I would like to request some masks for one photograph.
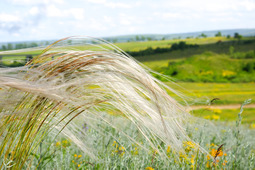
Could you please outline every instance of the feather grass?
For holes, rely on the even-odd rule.
[[[26,66],[18,68],[4,68],[0,69],[0,90],[2,102],[0,106],[0,116],[1,120],[0,135],[0,154],[3,161],[0,161],[0,167],[3,168],[6,162],[13,162],[11,168],[19,168],[24,167],[25,163],[31,161],[30,155],[33,151],[37,150],[40,143],[48,133],[56,136],[60,133],[64,135],[74,142],[81,150],[91,157],[96,159],[96,153],[94,149],[90,148],[88,139],[82,129],[82,123],[85,123],[103,135],[109,135],[104,132],[104,128],[108,126],[114,128],[131,140],[137,142],[136,136],[131,136],[124,131],[124,126],[130,126],[130,130],[138,131],[150,144],[152,148],[157,149],[161,142],[172,146],[170,147],[180,152],[183,148],[183,141],[190,140],[185,131],[184,124],[192,118],[176,100],[167,94],[166,90],[176,93],[178,93],[158,80],[151,75],[152,71],[138,64],[139,63],[115,46],[99,39],[93,39],[89,37],[70,37],[57,41],[45,49],[42,54],[35,58]],[[78,50],[76,46],[83,46],[84,50]],[[72,45],[68,44],[67,40],[72,40]],[[158,152],[166,157],[164,153]]]

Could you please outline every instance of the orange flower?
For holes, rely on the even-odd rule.
[[[223,166],[225,166],[227,162],[227,161],[226,159],[223,163]]]
[[[212,149],[211,152],[211,154],[214,158],[216,156],[217,150],[216,149]],[[221,150],[219,150],[217,156],[219,157],[223,155],[223,151]]]

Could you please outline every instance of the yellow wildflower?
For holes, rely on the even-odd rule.
[[[206,165],[207,168],[210,168],[210,162],[207,162]]]
[[[56,147],[60,146],[61,144],[62,143],[58,141],[57,143],[56,141]]]
[[[182,153],[181,151],[179,154],[179,158],[182,159],[188,160],[187,159],[187,155]]]
[[[222,72],[222,76],[225,77],[233,76],[236,75],[236,72],[231,71],[227,70],[223,70]]]
[[[210,117],[214,120],[219,120],[220,118],[220,116],[214,114],[215,115],[213,115]]]
[[[253,129],[255,129],[255,124],[254,123],[249,126]]]
[[[223,112],[222,111],[221,109],[213,109],[213,111],[215,114],[219,114]]]
[[[78,158],[81,158],[82,156],[83,155],[78,155]]]
[[[168,146],[167,151],[167,153],[170,153],[170,146]]]
[[[145,170],[154,170],[154,168],[150,167],[146,167]]]
[[[68,140],[63,140],[62,143],[62,145],[64,148],[70,146],[70,142],[66,141]]]
[[[190,161],[192,165],[193,163],[194,165],[194,159],[192,157]]]
[[[122,146],[120,147],[119,148],[120,152],[121,151],[126,149]]]
[[[79,167],[82,165],[78,164],[78,168]]]
[[[191,150],[191,148],[189,146],[185,148],[185,152],[190,152]]]
[[[208,116],[204,116],[204,119],[211,119],[211,116],[209,114]]]
[[[131,154],[134,155],[138,155],[139,151],[138,153],[138,148],[136,147],[135,146],[134,150],[131,150]]]
[[[77,157],[77,154],[74,154],[74,157]]]
[[[195,146],[195,145],[192,141],[188,141],[184,143],[192,148],[196,147]]]

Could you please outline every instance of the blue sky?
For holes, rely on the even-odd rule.
[[[189,32],[213,30],[244,28],[255,28],[255,0],[176,0],[99,0],[0,0],[0,42],[58,39],[74,35],[85,35],[97,37],[108,36],[132,34],[140,34],[155,33],[160,34]]]

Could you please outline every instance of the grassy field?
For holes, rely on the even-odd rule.
[[[168,82],[165,83],[170,86],[184,94],[186,100],[192,105],[198,105],[205,108],[191,111],[191,114],[203,118],[212,120],[229,122],[233,122],[237,119],[237,115],[239,112],[241,104],[247,99],[251,99],[251,104],[254,104],[255,98],[255,83],[178,83],[178,85]],[[254,124],[255,126],[255,108],[245,108],[243,114],[243,123],[251,125]],[[218,109],[223,105],[228,105],[229,107],[233,106],[233,109]],[[211,100],[216,99],[214,98],[218,98],[212,104],[214,108],[210,108],[209,104]],[[168,92],[172,96],[176,96],[175,94]]]
[[[200,109],[192,111],[191,113],[196,116],[206,119],[218,121],[222,121],[232,123],[230,122],[235,123],[236,119],[237,121],[239,110],[240,112],[240,108],[238,109],[220,109],[214,108],[216,109],[211,109],[208,107],[209,108]],[[255,112],[255,108],[245,108],[242,114],[242,123],[247,124],[250,128],[254,128],[255,124],[255,118],[254,114]]]
[[[183,83],[179,82],[178,86],[174,86],[174,88],[183,93],[184,95],[189,96],[195,99],[196,99],[198,105],[201,104],[205,104],[207,100],[211,100],[215,98],[219,98],[220,100],[215,101],[215,104],[221,105],[232,104],[240,104],[244,101],[248,99],[253,99],[251,100],[255,101],[255,83]],[[165,82],[168,86],[173,86],[172,83]]]
[[[119,55],[113,56],[102,54],[102,61],[96,56],[90,55],[82,56],[64,55],[60,57],[54,57],[50,64],[46,62],[53,58],[50,54],[36,60],[46,64],[29,68],[26,73],[23,69],[14,74],[13,70],[1,71],[0,94],[1,101],[0,106],[0,169],[73,169],[77,170],[90,169],[96,170],[111,169],[143,169],[147,170],[164,169],[210,169],[214,170],[221,169],[254,169],[255,165],[255,128],[254,109],[229,109],[208,108],[209,102],[215,98],[220,99],[213,102],[213,106],[231,104],[240,104],[247,99],[255,100],[255,83],[187,83],[179,82],[175,84],[167,81],[166,84],[184,94],[191,105],[205,105],[204,109],[195,110],[191,113],[200,118],[188,115],[152,81],[138,65],[125,58],[118,59]],[[168,66],[168,62],[159,59],[155,62],[145,62],[144,64],[154,69],[163,65]],[[198,39],[202,45],[206,40],[214,43],[219,39],[213,38]],[[171,96],[182,102],[174,93],[168,91]],[[180,54],[185,51],[173,51]],[[176,62],[181,61],[177,56]]]

